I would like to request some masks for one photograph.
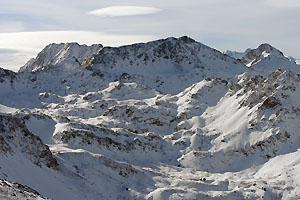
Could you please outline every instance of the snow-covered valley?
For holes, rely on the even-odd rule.
[[[300,101],[300,66],[284,56],[282,52],[268,44],[262,44],[256,49],[248,49],[238,60],[185,36],[180,38],[170,38],[149,42],[117,47],[104,47],[100,44],[91,46],[81,45],[74,43],[48,45],[36,58],[32,59],[17,73],[8,70],[0,69],[0,198],[13,199],[139,199],[299,199],[300,191]]]

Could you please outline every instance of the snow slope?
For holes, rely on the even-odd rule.
[[[298,133],[300,121],[300,76],[297,65],[285,58],[279,50],[265,44],[247,53],[240,61],[219,52],[187,37],[165,39],[113,48],[105,47],[89,53],[86,49],[77,54],[79,46],[75,44],[73,53],[64,53],[70,44],[49,45],[39,55],[34,62],[29,63],[18,73],[0,69],[0,197],[10,199],[153,199],[298,199],[300,194],[298,185],[300,137]]]

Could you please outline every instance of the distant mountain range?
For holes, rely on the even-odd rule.
[[[299,135],[300,123],[300,71],[299,60],[287,57],[279,50],[268,44],[261,44],[257,49],[248,49],[243,53],[228,51],[223,53],[198,42],[191,38],[185,36],[178,38],[172,37],[154,41],[117,47],[105,47],[100,44],[89,46],[72,43],[51,44],[47,46],[16,73],[0,68],[0,155],[0,198],[11,199],[156,199],[297,199],[300,194],[298,173],[300,173],[300,139]]]

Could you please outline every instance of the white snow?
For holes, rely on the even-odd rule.
[[[262,51],[262,56],[265,58],[271,55],[271,53],[267,53],[265,50],[263,53]]]
[[[0,104],[0,113],[12,113],[16,111],[18,110],[14,108],[13,108],[3,105]]]

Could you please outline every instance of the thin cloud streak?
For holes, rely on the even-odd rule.
[[[160,9],[152,7],[148,7],[132,6],[110,6],[112,7],[108,7],[95,10],[87,12],[91,15],[102,16],[116,17],[125,16],[144,15],[153,14],[161,11]]]

